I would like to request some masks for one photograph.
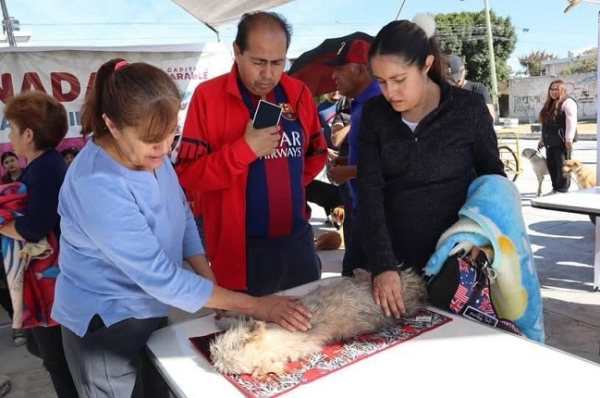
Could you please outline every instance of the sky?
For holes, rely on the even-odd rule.
[[[20,21],[21,30],[33,34],[29,45],[42,46],[100,46],[213,42],[217,40],[215,33],[170,0],[5,0],[10,15]],[[516,29],[518,39],[515,51],[508,62],[515,72],[521,69],[517,57],[539,49],[565,58],[568,51],[598,45],[598,15],[600,4],[582,3],[565,14],[566,0],[489,0],[490,8],[500,16],[510,16]],[[342,36],[359,30],[374,35],[384,25],[396,17],[403,1],[373,0],[296,0],[272,9],[284,15],[292,25],[294,31],[288,55],[292,57],[317,46],[326,38]],[[417,13],[428,12],[433,14],[466,11],[481,11],[484,6],[484,0],[406,0],[399,19],[411,19]],[[220,38],[229,49],[236,33],[236,21],[220,26]]]

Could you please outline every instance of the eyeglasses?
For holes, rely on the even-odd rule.
[[[559,88],[550,88],[549,91],[559,91]]]

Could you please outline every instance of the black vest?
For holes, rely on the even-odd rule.
[[[553,119],[549,120],[542,124],[542,138],[545,146],[563,146],[565,141],[566,121],[566,116],[563,109],[564,101],[559,106],[559,111]],[[576,128],[573,142],[576,142],[578,137],[577,128]],[[567,97],[572,99],[577,104],[576,100],[571,97]]]

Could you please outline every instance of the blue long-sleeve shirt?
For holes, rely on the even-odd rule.
[[[380,84],[374,79],[363,91],[352,100],[351,105],[351,115],[350,128],[347,137],[349,146],[348,161],[348,165],[356,166],[358,161],[358,135],[363,103],[373,97],[381,94]],[[351,179],[347,181],[349,186],[354,209],[358,209],[358,198],[357,187],[355,179]]]
[[[57,281],[55,300],[52,313],[54,319],[80,336],[84,335],[93,316],[97,313],[108,326],[127,318],[144,318],[166,316],[169,304],[192,313],[199,310],[212,294],[212,282],[182,268],[182,259],[204,252],[194,221],[175,173],[167,158],[155,172],[130,170],[116,162],[91,139],[70,166],[60,193],[59,210],[61,217],[61,250],[59,260],[61,271]]]

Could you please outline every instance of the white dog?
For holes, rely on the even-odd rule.
[[[539,197],[541,196],[542,186],[543,180],[545,175],[549,175],[546,159],[543,157],[539,151],[532,148],[526,148],[522,151],[521,155],[529,160],[536,175],[538,181],[538,185],[537,196]]]

